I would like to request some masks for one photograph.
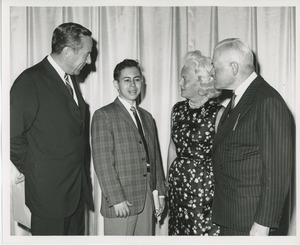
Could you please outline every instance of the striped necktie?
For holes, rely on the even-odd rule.
[[[66,72],[64,76],[65,82],[65,84],[68,90],[72,96],[73,98],[73,90],[70,83],[69,78],[69,76]]]

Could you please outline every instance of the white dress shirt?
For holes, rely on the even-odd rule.
[[[51,56],[52,55],[48,55],[47,58],[49,62],[53,67],[61,78],[64,83],[65,85],[66,83],[66,82],[64,78],[65,73],[60,67],[54,60]],[[78,101],[77,97],[73,84],[72,80],[70,76],[71,75],[68,75],[70,83],[70,85],[74,92],[73,93],[73,98],[75,101],[78,106]]]
[[[120,101],[124,106],[129,113],[133,120],[136,125],[136,128],[137,126],[138,128],[137,123],[132,111],[130,110],[133,105],[136,108],[136,103],[134,100],[134,104],[132,105],[127,101],[119,96],[118,97],[118,98]],[[142,125],[143,128],[143,124],[138,111],[137,108],[136,111]],[[143,130],[144,132],[144,129]]]
[[[258,75],[254,72],[240,85],[234,92],[236,96],[235,99],[235,103],[234,107],[235,107],[241,98],[243,94],[244,94],[246,90],[257,76]]]
[[[233,107],[235,107],[239,101],[246,90],[257,76],[258,75],[254,72],[234,91],[234,92],[236,96],[235,98]],[[226,99],[219,104],[222,106],[218,112],[216,117],[215,128],[215,132],[217,132],[217,129],[222,115],[224,111],[228,104],[229,104],[230,100],[228,97],[227,99]]]

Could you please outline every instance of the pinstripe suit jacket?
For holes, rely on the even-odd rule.
[[[146,195],[147,171],[146,166],[146,154],[141,137],[135,124],[127,110],[117,98],[114,102],[97,110],[94,114],[92,121],[92,151],[94,166],[100,185],[102,191],[101,214],[107,218],[116,217],[113,206],[126,200],[133,204],[130,208],[130,214],[133,215],[140,213],[143,209]],[[151,181],[150,186],[152,190],[157,189],[160,195],[164,195],[164,175],[161,162],[161,158],[154,121],[150,113],[139,107],[137,107],[144,129],[145,137],[148,148],[151,173]]]
[[[213,222],[234,229],[244,231],[249,231],[254,222],[265,226],[274,228],[278,227],[280,221],[283,205],[290,186],[290,182],[292,166],[294,162],[293,122],[293,118],[284,101],[277,91],[268,84],[262,77],[258,76],[251,84],[246,91],[223,125],[219,128],[218,132],[215,136],[213,146],[213,156],[214,172],[216,181],[213,208]]]

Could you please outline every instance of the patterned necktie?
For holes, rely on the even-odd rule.
[[[146,153],[147,166],[149,166],[149,158],[147,146],[143,131],[141,123],[136,111],[135,107],[133,106],[129,109],[132,111],[136,121],[139,133],[140,133],[144,146]]]
[[[229,116],[231,112],[235,105],[235,101],[236,95],[233,90],[233,93],[230,101],[229,102],[222,115],[219,123],[218,128],[219,130],[219,128],[226,120]]]
[[[65,82],[65,84],[68,90],[72,96],[73,98],[73,90],[70,83],[68,74],[66,72],[64,76]]]

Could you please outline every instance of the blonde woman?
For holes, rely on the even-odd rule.
[[[168,155],[169,217],[169,235],[218,235],[219,231],[219,227],[213,224],[211,220],[211,209],[214,192],[214,184],[212,168],[211,154],[212,142],[215,130],[214,128],[216,116],[218,108],[218,104],[215,98],[221,93],[214,88],[214,80],[210,73],[212,67],[210,58],[201,55],[200,51],[197,50],[187,53],[184,59],[184,65],[181,71],[181,79],[179,85],[181,89],[181,96],[186,99],[175,104],[172,111],[171,119],[172,123],[171,136]]]

